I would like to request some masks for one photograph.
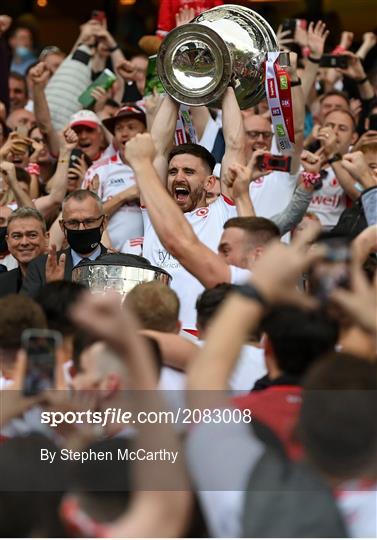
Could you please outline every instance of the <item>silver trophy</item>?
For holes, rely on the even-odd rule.
[[[144,282],[155,281],[159,281],[169,286],[171,279],[170,274],[158,267],[150,265],[146,259],[128,254],[111,254],[106,255],[95,261],[87,261],[73,268],[72,273],[72,281],[81,283],[90,288],[91,292],[98,293],[103,293],[110,290],[115,291],[124,296],[137,285]]]
[[[266,59],[267,52],[279,50],[277,37],[267,21],[256,12],[248,8],[235,5],[224,5],[206,11],[189,23],[172,30],[167,36],[160,47],[157,62],[158,75],[167,93],[180,103],[191,106],[210,105],[218,103],[229,84],[233,86],[240,108],[245,109],[256,105],[265,97],[263,64]]]

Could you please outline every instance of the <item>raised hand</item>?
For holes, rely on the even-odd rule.
[[[306,150],[302,152],[300,160],[303,167],[305,171],[315,174],[319,173],[323,164],[325,160],[323,156],[325,150],[321,149],[317,153],[312,153]]]
[[[116,70],[120,77],[121,77],[126,81],[135,81],[136,79],[136,70],[134,66],[132,65],[130,61],[126,60],[123,61],[116,66]]]
[[[181,8],[177,14],[175,15],[176,23],[176,27],[178,27],[188,23],[195,17],[195,10],[186,6],[182,8]]]
[[[42,86],[42,87],[46,86],[47,82],[48,82],[50,77],[51,77],[51,73],[47,66],[44,62],[40,62],[32,67],[29,72],[33,85],[38,86]]]
[[[61,144],[61,148],[68,151],[72,151],[77,145],[78,141],[78,137],[74,130],[68,127],[66,128],[65,128],[60,139]]]
[[[290,51],[290,47],[289,45],[293,43],[293,39],[291,35],[291,31],[289,30],[284,30],[283,32],[283,28],[280,24],[277,31],[277,38],[279,45],[279,50],[288,52]]]
[[[341,35],[341,37],[340,46],[344,48],[344,49],[348,49],[351,47],[353,40],[354,36],[353,32],[345,31],[343,31]]]
[[[366,74],[364,69],[360,58],[355,54],[349,51],[344,51],[343,55],[349,57],[347,68],[336,68],[338,72],[351,78],[356,80],[360,80],[365,78]]]
[[[125,144],[125,156],[133,168],[135,164],[137,164],[142,161],[147,161],[153,163],[156,154],[156,150],[151,135],[147,133],[138,134]]]
[[[100,87],[95,87],[91,92],[91,96],[95,99],[95,103],[94,108],[95,112],[98,113],[102,111],[104,109],[106,101],[108,97],[108,93],[107,92],[104,88]]]
[[[338,146],[336,140],[336,135],[334,131],[331,127],[323,127],[318,130],[318,134],[316,137],[321,143],[322,147],[324,148],[324,152],[328,157],[337,152]]]
[[[48,254],[45,269],[45,275],[47,283],[64,279],[65,261],[66,257],[64,253],[59,256],[59,261],[57,257],[56,245],[52,244],[48,251]]]
[[[329,34],[329,30],[326,30],[326,24],[319,20],[316,24],[310,22],[307,33],[307,45],[311,51],[311,56],[315,58],[320,58],[323,54],[325,42]]]
[[[377,185],[377,179],[374,178],[372,173],[368,166],[363,154],[361,151],[357,151],[344,155],[341,163],[344,168],[348,171],[351,176],[367,187],[371,185]]]

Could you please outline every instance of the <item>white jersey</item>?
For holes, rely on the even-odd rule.
[[[82,187],[85,189],[91,189],[96,192],[102,201],[106,202],[121,192],[135,185],[135,177],[133,169],[121,161],[118,153],[111,157],[100,160],[90,167],[86,173]],[[113,246],[120,251],[127,241],[143,236],[143,222],[141,212],[139,205],[133,204],[124,204],[118,211],[113,214],[109,221],[108,230],[109,236]]]
[[[204,290],[203,285],[182,266],[179,261],[169,254],[161,243],[151,223],[147,210],[143,208],[144,230],[144,239],[143,254],[153,265],[163,268],[172,276],[171,288],[177,293],[181,303],[179,318],[184,329],[196,330],[196,313],[195,306],[197,298]],[[216,252],[223,230],[224,223],[229,219],[236,216],[236,209],[232,202],[220,195],[217,200],[208,207],[203,207],[183,214],[191,225],[197,237],[209,248]]]
[[[250,196],[257,216],[262,217],[269,218],[283,211],[290,202],[297,184],[299,173],[294,174],[278,171],[273,171],[268,175],[251,182],[250,187]]]
[[[329,167],[327,177],[322,180],[323,185],[321,189],[314,192],[308,211],[312,212],[317,215],[323,227],[327,229],[332,229],[337,223],[342,213],[345,209],[347,200],[346,195],[335,176],[333,169]]]

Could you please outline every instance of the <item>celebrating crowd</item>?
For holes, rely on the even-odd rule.
[[[291,150],[282,154],[268,99],[241,111],[233,86],[229,86],[217,106],[185,108],[151,83],[151,53],[156,53],[168,32],[223,1],[162,1],[156,35],[142,37],[139,50],[129,59],[108,29],[103,12],[93,12],[67,54],[54,45],[35,50],[33,31],[0,14],[0,484],[0,535],[4,537],[375,537],[377,533],[376,339],[377,335],[377,93],[376,34],[367,31],[356,45],[352,32],[344,31],[339,44],[330,46],[331,30],[323,21],[295,20],[293,27],[279,26],[277,35],[291,94],[294,139]],[[72,269],[98,263],[160,268],[171,277],[169,286],[157,280],[137,284],[123,299],[115,291],[93,295],[82,283],[72,280]],[[66,422],[57,429],[41,424],[41,411],[105,411],[119,407],[133,411],[186,411],[187,423],[141,422],[131,427],[115,422],[102,427]],[[179,457],[172,464],[162,460],[82,464],[68,468],[62,463],[46,464],[39,459],[42,448],[54,453],[64,449],[110,453],[144,449],[156,455],[163,450]],[[52,385],[26,393],[31,357],[25,344],[25,330],[49,330],[56,341]]]

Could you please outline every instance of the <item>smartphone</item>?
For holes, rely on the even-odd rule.
[[[371,114],[369,117],[369,130],[377,131],[377,113],[375,114]]]
[[[289,18],[283,20],[282,27],[282,31],[290,31],[290,33],[288,37],[292,37],[293,38],[297,27],[302,27],[300,28],[306,29],[307,27],[307,21],[304,19],[287,19]]]
[[[274,155],[267,153],[257,157],[257,165],[259,169],[264,171],[269,170],[273,170],[285,172],[289,172],[291,164],[291,157],[289,156]]]
[[[325,247],[325,254],[322,259],[315,264],[309,273],[310,293],[322,301],[326,301],[333,290],[340,287],[350,289],[350,265],[351,257],[349,239],[342,237],[330,237],[321,239],[316,244]]]
[[[17,134],[21,137],[27,138],[28,136],[28,127],[24,125],[18,125],[16,129]]]
[[[47,389],[54,387],[55,376],[56,350],[62,343],[62,335],[57,331],[42,329],[27,329],[22,334],[21,338],[22,348],[26,351],[27,359],[27,365],[23,388],[23,395],[28,396],[34,396]]]
[[[320,67],[329,68],[338,68],[345,69],[348,67],[349,57],[345,55],[323,55],[321,58],[320,63]]]
[[[94,88],[101,87],[105,90],[108,90],[114,83],[116,79],[116,75],[110,70],[106,68],[86,89],[79,97],[79,101],[83,106],[86,109],[90,108],[95,102],[95,98],[92,97],[91,92]]]
[[[69,169],[75,165],[76,165],[80,158],[83,156],[88,168],[92,165],[92,161],[87,155],[87,154],[80,149],[78,148],[74,148],[71,153],[71,154],[69,162]]]
[[[106,15],[104,11],[97,10],[93,10],[91,13],[91,19],[94,20],[98,21],[101,25],[102,24],[104,23],[106,19]]]
[[[158,76],[157,69],[157,55],[151,55],[148,60],[148,64],[146,76],[146,81],[145,85],[144,96],[152,95],[154,90],[160,94],[164,94],[165,90]]]

